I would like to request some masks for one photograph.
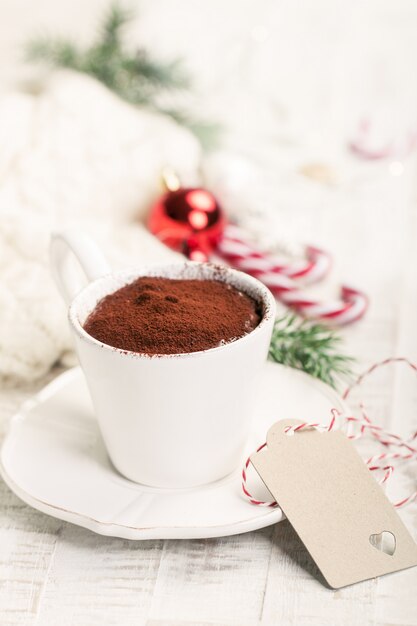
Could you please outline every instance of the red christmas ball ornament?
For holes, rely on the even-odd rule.
[[[179,180],[173,171],[166,169],[162,174],[167,192],[153,204],[148,220],[149,230],[168,246],[195,261],[207,261],[213,253],[232,267],[252,275],[266,284],[280,301],[303,315],[340,325],[353,322],[363,316],[368,306],[368,299],[364,294],[351,288],[343,287],[340,298],[335,302],[323,302],[305,292],[304,287],[298,284],[298,280],[317,282],[325,277],[330,265],[330,257],[326,252],[313,246],[306,246],[302,260],[281,261],[273,254],[258,246],[243,228],[227,223],[221,207],[212,193],[201,187],[185,188],[181,187]]]
[[[150,231],[169,247],[184,254],[189,258],[198,261],[206,261],[217,244],[223,232],[226,222],[222,209],[212,193],[203,188],[181,188],[178,178],[171,172],[164,172],[163,177],[167,191],[162,197],[158,199],[151,209],[148,221],[148,227]]]

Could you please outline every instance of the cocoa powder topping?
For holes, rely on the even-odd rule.
[[[186,280],[155,277],[141,277],[130,284],[103,298],[86,320],[84,328],[91,336],[108,345],[133,352],[151,354],[170,354],[194,352],[219,346],[223,343],[232,341],[252,331],[260,322],[262,314],[260,305],[248,295],[225,283],[214,280]]]

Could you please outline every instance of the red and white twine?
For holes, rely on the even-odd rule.
[[[376,439],[387,451],[372,456],[364,460],[370,471],[383,471],[382,477],[378,482],[382,484],[386,483],[393,473],[395,468],[392,462],[400,461],[404,462],[411,461],[417,461],[417,444],[412,443],[417,440],[417,431],[408,440],[393,433],[388,432],[380,426],[373,424],[361,403],[361,418],[350,415],[344,416],[336,409],[331,409],[331,421],[327,424],[321,424],[317,422],[304,422],[294,426],[290,426],[285,429],[286,434],[290,436],[307,429],[315,428],[324,432],[332,431],[338,424],[338,429],[344,431],[348,439],[356,440],[362,437],[367,433]],[[417,373],[417,366],[406,358],[392,358],[376,363],[361,375],[352,385],[347,388],[342,397],[346,400],[353,388],[360,385],[366,377],[379,368],[392,363],[404,363]],[[255,499],[248,489],[247,484],[247,471],[251,461],[249,456],[242,471],[242,490],[249,502],[258,506],[269,507],[279,506],[276,501],[263,501]],[[417,490],[408,496],[394,503],[394,507],[401,508],[417,499]],[[267,444],[263,443],[256,451],[257,452],[265,448]],[[396,451],[392,451],[391,446],[396,447]]]
[[[310,246],[306,247],[304,260],[285,264],[257,248],[248,238],[242,229],[234,225],[227,225],[221,239],[218,243],[217,253],[233,267],[252,275],[264,283],[282,303],[292,308],[305,317],[317,319],[339,325],[343,325],[354,322],[362,317],[368,308],[368,299],[361,291],[342,285],[339,299],[333,302],[324,302],[307,294],[304,286],[322,280],[329,271],[331,264],[331,259],[328,253],[318,248]],[[303,288],[298,285],[297,280],[302,280]]]

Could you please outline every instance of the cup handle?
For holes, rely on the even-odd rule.
[[[59,290],[68,306],[73,299],[85,285],[82,280],[74,262],[77,261],[89,281],[93,281],[110,272],[110,268],[100,249],[94,240],[83,231],[66,230],[53,233],[51,238],[50,249],[50,260],[53,276]]]

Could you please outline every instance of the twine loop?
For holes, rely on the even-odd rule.
[[[391,477],[395,469],[393,462],[411,462],[417,460],[417,431],[407,439],[386,430],[380,426],[372,422],[362,401],[359,405],[361,413],[360,417],[349,415],[344,415],[335,408],[331,409],[331,418],[328,424],[322,424],[318,422],[306,422],[286,427],[285,432],[287,436],[293,436],[305,430],[314,428],[322,432],[329,432],[336,428],[344,432],[348,439],[357,440],[369,434],[384,447],[385,451],[363,460],[371,472],[384,472],[377,483],[385,484]],[[417,366],[406,358],[400,357],[395,357],[373,364],[370,368],[360,375],[354,383],[346,389],[342,397],[346,400],[353,388],[361,385],[364,380],[377,369],[392,363],[404,363],[417,374]],[[242,471],[242,491],[251,504],[266,507],[275,507],[279,504],[275,501],[265,501],[257,500],[249,491],[247,485],[247,473],[251,460],[249,455]],[[417,499],[417,490],[408,496],[394,503],[394,508],[401,508]],[[256,449],[257,453],[267,446],[266,441]]]

